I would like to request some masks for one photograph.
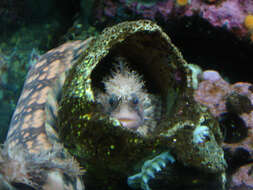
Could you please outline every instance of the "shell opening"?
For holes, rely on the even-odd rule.
[[[115,73],[115,64],[119,58],[125,60],[126,60],[128,69],[133,72],[136,72],[141,78],[143,80],[145,91],[152,98],[142,98],[148,101],[143,103],[147,106],[145,112],[145,120],[153,119],[154,120],[152,125],[157,125],[161,117],[164,117],[170,113],[171,109],[171,104],[174,104],[178,90],[186,84],[186,76],[182,67],[182,63],[179,64],[174,62],[176,59],[179,63],[180,59],[176,57],[173,47],[168,47],[168,43],[163,38],[160,33],[156,32],[151,33],[139,32],[130,36],[123,42],[115,44],[110,50],[107,55],[100,60],[91,74],[92,87],[95,93],[97,91],[105,93],[108,88],[107,83],[104,82],[106,78],[111,78],[113,70]],[[181,81],[175,80],[174,75],[180,71],[181,73]],[[150,108],[156,104],[161,104],[155,108]],[[141,133],[145,134],[144,129]],[[152,101],[151,105],[147,105]],[[116,78],[114,82],[118,80]],[[108,89],[112,91],[112,88]]]

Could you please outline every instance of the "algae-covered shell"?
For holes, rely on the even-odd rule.
[[[213,173],[224,171],[225,163],[222,150],[219,145],[221,141],[221,134],[217,123],[205,109],[197,104],[193,99],[192,71],[177,48],[173,45],[170,39],[159,26],[150,21],[143,20],[128,22],[124,22],[112,27],[107,28],[98,36],[92,40],[80,59],[71,69],[65,82],[63,89],[59,113],[59,134],[66,147],[77,159],[86,170],[85,182],[88,188],[96,187],[102,188],[107,187],[116,188],[125,183],[128,176],[138,173],[145,161],[154,157],[169,149],[175,157],[186,166],[199,168],[201,170]],[[102,113],[98,110],[94,92],[95,88],[103,91],[103,78],[110,73],[113,67],[113,61],[115,57],[123,57],[127,59],[130,67],[142,75],[148,92],[159,96],[162,104],[161,117],[153,133],[147,136],[140,135],[121,126],[117,121]]]

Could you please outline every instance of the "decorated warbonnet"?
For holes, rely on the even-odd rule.
[[[144,82],[139,74],[134,71],[131,71],[127,65],[127,61],[120,57],[117,60],[118,64],[115,64],[115,69],[110,76],[104,77],[103,83],[105,87],[105,93],[98,93],[96,96],[96,102],[100,103],[102,111],[106,114],[110,115],[111,117],[119,120],[122,126],[134,131],[135,131],[141,135],[147,135],[153,131],[159,119],[160,111],[160,106],[159,99],[146,92],[145,86]]]
[[[60,138],[70,153],[74,155],[86,172],[84,176],[84,182],[87,189],[118,189],[128,185],[134,188],[140,188],[147,190],[158,185],[165,187],[180,188],[180,184],[193,187],[203,185],[207,186],[209,180],[213,179],[217,184],[211,188],[224,189],[226,180],[224,172],[226,164],[221,146],[222,136],[217,121],[211,116],[206,108],[196,103],[193,98],[193,90],[197,85],[197,72],[193,66],[186,63],[178,49],[172,44],[168,36],[155,23],[145,20],[131,22],[124,22],[112,27],[107,28],[97,37],[93,39],[81,57],[73,66],[68,74],[62,90],[62,96],[58,116],[58,129]],[[180,170],[176,169],[178,165],[183,166],[184,170],[196,170],[200,175],[187,175],[187,171],[180,174]],[[183,183],[179,183],[178,179],[182,180],[183,176]],[[156,178],[160,183],[155,183]]]

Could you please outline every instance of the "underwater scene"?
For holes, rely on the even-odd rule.
[[[253,190],[253,76],[252,72],[253,48],[253,0],[35,0],[0,0],[0,186],[0,190]]]

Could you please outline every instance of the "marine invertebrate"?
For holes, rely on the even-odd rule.
[[[252,189],[253,187],[252,169],[252,163],[249,163],[245,165],[238,169],[232,177],[232,182],[230,188],[232,190],[248,189]]]
[[[123,126],[135,131],[143,135],[147,135],[148,132],[152,132],[159,118],[160,113],[159,104],[158,98],[147,93],[144,87],[144,83],[139,75],[135,71],[131,71],[127,66],[123,58],[118,58],[119,62],[117,66],[116,71],[113,72],[112,77],[104,77],[107,78],[103,80],[105,87],[105,94],[99,94],[96,101],[101,104],[105,113],[110,115],[110,116],[119,120]]]
[[[246,16],[244,22],[245,27],[250,30],[253,30],[253,15],[250,14]]]
[[[249,31],[251,41],[253,41],[253,15],[251,14],[250,14],[246,16],[244,20],[244,24],[245,26]]]
[[[225,138],[223,146],[229,156],[229,160],[237,160],[232,165],[232,170],[236,170],[231,173],[231,189],[250,188],[252,187],[252,178],[249,172],[253,166],[251,165],[253,152],[252,147],[252,137],[253,125],[252,120],[253,116],[252,105],[253,100],[252,91],[252,84],[244,82],[238,82],[234,84],[231,84],[223,79],[217,71],[212,71],[208,70],[203,72],[202,76],[202,80],[199,85],[198,89],[195,90],[194,97],[197,101],[209,108],[213,115],[219,118],[221,128],[224,130]],[[240,159],[237,159],[239,155]]]
[[[217,71],[207,70],[203,72],[201,77],[202,79],[197,89],[195,90],[194,95],[195,100],[208,107],[214,116],[218,117],[227,112],[229,112],[240,115],[241,118],[243,119],[247,126],[253,126],[252,122],[250,118],[252,113],[252,95],[251,88],[252,84],[248,83],[239,82],[234,84],[231,84],[223,79]]]
[[[182,6],[184,6],[190,3],[192,1],[188,0],[176,0],[177,5]]]
[[[179,18],[179,19],[183,16],[190,17],[198,15],[199,17],[204,19],[208,22],[214,27],[225,28],[239,37],[248,37],[248,30],[245,26],[245,22],[244,21],[247,15],[252,15],[253,9],[253,2],[250,0],[241,1],[239,0],[196,0],[175,0],[153,1],[149,1],[149,5],[143,1],[136,1],[122,0],[119,2],[114,2],[114,7],[118,7],[118,10],[128,10],[131,9],[133,13],[138,15],[143,18],[147,18],[158,21],[157,19],[161,19],[162,18],[165,22],[169,19]],[[116,11],[111,11],[110,14],[106,13],[105,17],[99,16],[102,21],[106,16],[109,15],[110,19],[115,17],[119,13]],[[108,5],[102,8],[106,10],[111,7]],[[126,15],[132,16],[133,14],[130,15],[127,11],[124,11]],[[250,16],[248,16],[248,19],[250,20]],[[130,3],[133,6],[129,6]],[[104,12],[100,10],[99,12]]]

